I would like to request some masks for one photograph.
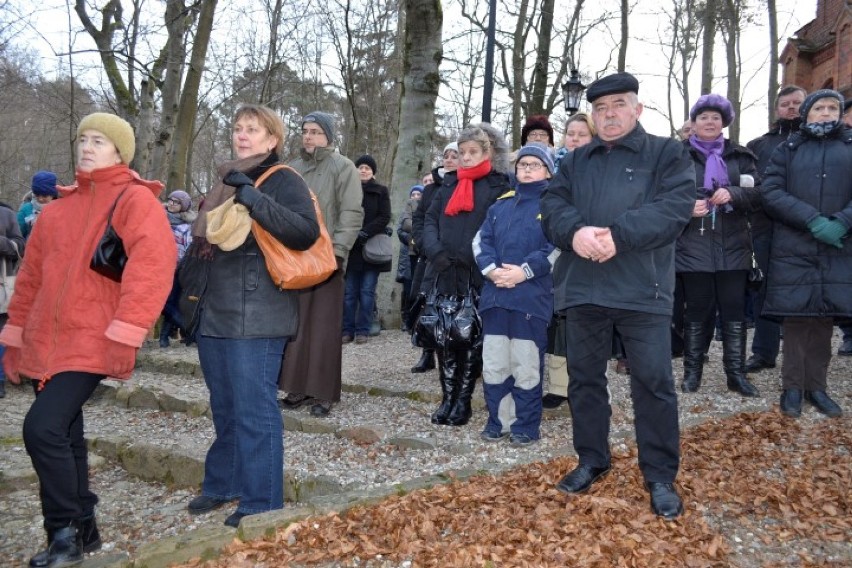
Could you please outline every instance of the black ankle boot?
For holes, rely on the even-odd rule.
[[[410,370],[411,373],[423,373],[435,369],[435,351],[431,349],[423,349],[420,359]]]
[[[737,392],[746,397],[759,397],[759,391],[747,378],[745,371],[746,335],[747,330],[745,322],[725,322],[722,327],[723,343],[723,365],[727,380],[728,389]]]
[[[683,337],[684,348],[683,357],[683,364],[684,376],[681,388],[683,392],[697,392],[700,386],[703,372],[704,356],[704,352],[707,339],[707,334],[704,323],[698,322],[687,322],[684,324]]]
[[[482,370],[482,365],[481,352],[478,350],[469,350],[466,355],[465,361],[463,365],[458,396],[454,404],[447,421],[450,426],[461,426],[467,424],[472,415],[471,401],[475,388],[476,382],[480,375]]]
[[[80,528],[82,547],[84,553],[90,553],[99,550],[102,545],[94,514],[81,518],[79,522]]]
[[[454,353],[449,352],[438,354],[439,374],[439,378],[442,394],[442,399],[438,409],[431,415],[431,422],[434,424],[444,425],[448,424],[448,418],[458,395],[459,389],[459,382],[456,376],[457,364],[457,360]]]
[[[29,564],[31,568],[59,568],[73,566],[82,563],[83,555],[82,535],[79,529],[79,522],[75,521],[65,527],[48,531],[48,547],[31,558]]]

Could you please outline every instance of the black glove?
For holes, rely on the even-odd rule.
[[[389,227],[385,227],[384,230],[383,230],[386,236],[392,236],[393,232],[393,230]]]
[[[358,233],[357,241],[361,244],[363,245],[370,237],[369,235],[366,231],[362,230]]]
[[[431,260],[431,264],[434,270],[438,273],[442,273],[449,269],[452,266],[453,262],[452,260],[446,252],[440,252],[435,258]]]
[[[254,182],[245,174],[234,169],[227,173],[223,179],[223,183],[236,188],[235,195],[235,202],[243,205],[251,211],[253,207],[261,197],[262,193],[254,187]]]

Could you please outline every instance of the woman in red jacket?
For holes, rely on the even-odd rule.
[[[37,394],[23,424],[24,441],[40,483],[42,508],[49,546],[30,560],[30,567],[69,566],[82,561],[82,554],[101,547],[93,510],[99,498],[90,490],[82,407],[103,378],[129,379],[138,350],[159,315],[171,287],[176,261],[176,247],[166,215],[157,197],[164,186],[159,182],[142,180],[129,166],[135,150],[133,129],[126,121],[112,114],[94,113],[84,118],[78,126],[76,185],[61,190],[64,197],[45,207],[32,231],[9,310],[9,321],[0,334],[0,342],[7,347],[2,363],[8,379],[18,384],[23,376],[32,380]],[[90,269],[93,253],[107,226],[112,208],[111,222],[122,241],[128,258],[119,283]]]

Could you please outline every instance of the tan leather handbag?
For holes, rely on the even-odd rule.
[[[334,253],[332,241],[325,224],[318,201],[313,191],[309,190],[313,202],[320,231],[319,237],[311,247],[304,251],[291,250],[285,246],[255,221],[252,222],[251,230],[263,254],[267,269],[275,285],[282,289],[292,290],[308,288],[326,281],[338,267]],[[273,172],[288,169],[298,174],[295,170],[283,164],[279,164],[270,168],[256,180],[255,186],[259,187]]]

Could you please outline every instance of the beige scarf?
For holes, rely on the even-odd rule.
[[[198,216],[192,226],[192,234],[194,238],[206,239],[207,223],[207,212],[211,211],[221,205],[230,198],[234,196],[235,188],[224,184],[221,179],[231,170],[235,170],[246,173],[254,169],[270,156],[268,152],[241,159],[224,162],[217,169],[217,180],[209,192],[199,210]]]

